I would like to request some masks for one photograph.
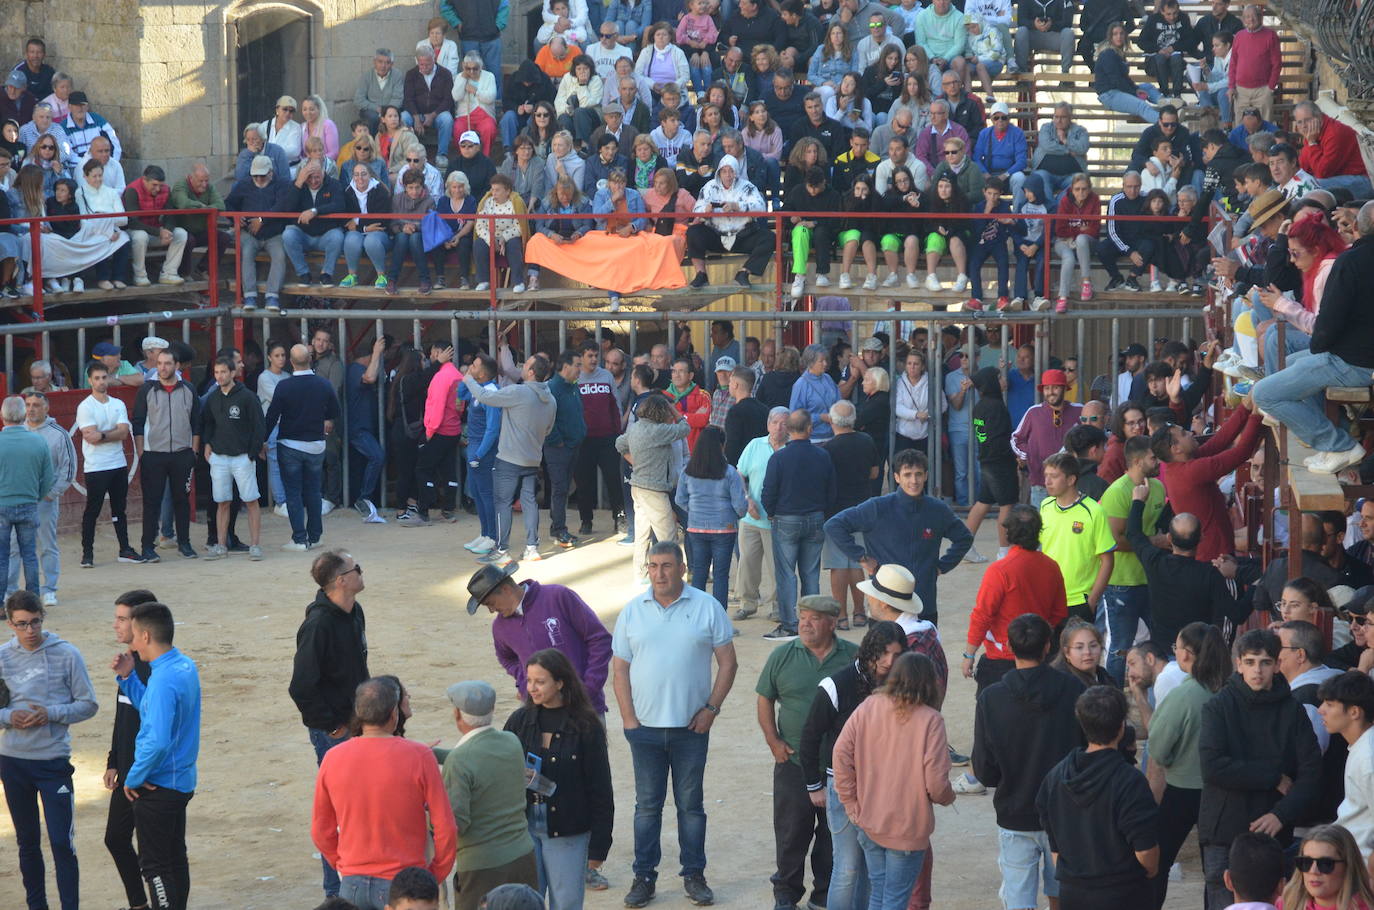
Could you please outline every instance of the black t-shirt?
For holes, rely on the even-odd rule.
[[[871,437],[861,431],[836,435],[824,445],[836,469],[837,493],[835,507],[837,511],[857,505],[870,498],[872,491],[871,471],[879,464],[878,448]]]

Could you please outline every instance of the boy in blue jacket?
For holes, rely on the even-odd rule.
[[[982,201],[974,206],[973,211],[986,216],[973,220],[972,235],[974,240],[969,249],[968,275],[971,283],[971,298],[965,306],[971,310],[982,310],[982,289],[981,268],[987,258],[993,258],[997,264],[998,290],[997,311],[1005,311],[1010,304],[1008,243],[1015,231],[1015,221],[1009,217],[1012,208],[1002,197],[1005,188],[1001,178],[990,175],[984,184]]]
[[[1050,305],[1044,293],[1043,282],[1044,278],[1043,269],[1046,249],[1045,222],[1037,218],[1017,221],[1013,243],[1016,260],[1014,295],[1011,305],[1012,310],[1024,308],[1033,288],[1035,296],[1029,309],[1040,310]],[[1036,172],[1031,172],[1026,177],[1022,187],[1024,200],[1016,210],[1019,215],[1041,215],[1051,213],[1053,208],[1046,194],[1042,177]]]

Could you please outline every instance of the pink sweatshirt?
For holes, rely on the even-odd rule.
[[[928,849],[934,826],[933,804],[950,805],[956,797],[949,781],[950,762],[945,726],[941,713],[928,706],[919,706],[899,715],[894,698],[880,693],[865,700],[847,721],[833,750],[833,767],[836,790],[848,816],[876,843],[889,849],[911,851]]]
[[[427,393],[423,419],[423,423],[427,436],[438,434],[449,436],[460,435],[462,423],[458,407],[457,388],[463,379],[461,372],[450,362],[442,365],[431,381]]]

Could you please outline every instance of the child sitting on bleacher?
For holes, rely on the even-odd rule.
[[[1029,308],[1038,311],[1048,307],[1050,302],[1045,294],[1043,269],[1046,243],[1045,221],[1038,219],[1027,219],[1019,222],[1013,244],[1016,260],[1014,292],[1011,309],[1023,308],[1032,295],[1030,290],[1034,289],[1034,297]],[[1026,176],[1022,189],[1025,199],[1017,212],[1024,215],[1047,214],[1050,210],[1042,178],[1039,173],[1033,172]]]

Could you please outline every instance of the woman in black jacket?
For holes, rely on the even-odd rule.
[[[537,762],[537,777],[527,792],[529,828],[534,841],[540,881],[547,894],[549,906],[558,910],[581,910],[588,868],[598,870],[607,856],[612,840],[614,801],[605,728],[593,708],[585,688],[566,655],[555,649],[544,649],[530,656],[526,668],[527,702],[510,716],[504,729],[519,736],[531,764]],[[553,784],[552,794],[540,794],[539,783]]]
[[[795,347],[785,346],[777,352],[774,370],[765,373],[755,389],[755,397],[769,408],[790,406],[792,387],[800,376],[800,355]]]
[[[392,243],[387,220],[367,216],[390,213],[392,194],[373,174],[366,164],[359,163],[354,165],[350,181],[344,193],[344,211],[358,216],[343,223],[345,233],[343,249],[348,273],[340,283],[340,287],[355,287],[358,282],[358,271],[362,254],[366,253],[375,270],[377,287],[385,286],[386,260]]]

